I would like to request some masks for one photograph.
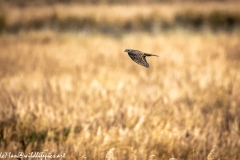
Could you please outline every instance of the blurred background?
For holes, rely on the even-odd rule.
[[[49,154],[66,154],[66,159],[100,159],[137,160],[150,159],[163,160],[173,158],[179,159],[200,160],[229,159],[236,160],[240,158],[240,53],[240,1],[234,0],[225,1],[185,0],[129,0],[0,0],[0,152],[24,153],[37,152],[45,152]],[[159,57],[152,57],[146,58],[150,65],[149,70],[133,62],[124,50],[128,48],[141,50],[145,52],[159,55]]]

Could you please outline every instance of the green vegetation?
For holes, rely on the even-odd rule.
[[[0,13],[0,32],[5,29],[6,29],[6,20],[3,14],[2,16]]]
[[[149,32],[153,32],[161,30],[170,30],[179,28],[192,29],[196,31],[201,31],[207,29],[214,31],[228,31],[239,30],[240,26],[240,14],[239,9],[233,8],[238,4],[230,3],[224,9],[224,5],[216,5],[216,7],[211,7],[201,11],[202,6],[198,7],[197,5],[187,4],[184,9],[182,5],[177,5],[171,8],[165,9],[171,5],[165,5],[156,4],[158,5],[140,6],[142,5],[136,6],[132,5],[128,6],[110,5],[86,5],[86,6],[77,4],[75,5],[63,5],[43,6],[37,7],[31,6],[20,8],[7,9],[7,7],[2,7],[3,13],[0,17],[0,31],[5,32],[18,32],[22,30],[32,30],[49,29],[61,31],[75,31],[84,30],[101,32],[106,33],[116,33],[120,34],[124,32],[140,31]],[[127,13],[122,13],[122,11],[127,11]],[[12,12],[16,12],[17,14],[11,13]],[[14,16],[19,18],[13,18]]]
[[[166,30],[172,29],[177,27],[181,27],[198,30],[202,29],[207,27],[213,30],[225,30],[230,31],[235,29],[240,28],[240,13],[228,13],[220,11],[214,11],[207,15],[204,14],[204,13],[192,11],[183,11],[185,12],[176,13],[174,21],[170,21],[157,13],[153,13],[145,17],[141,15],[134,16],[127,20],[123,21],[103,19],[100,21],[96,18],[98,17],[88,16],[79,17],[75,16],[71,16],[60,18],[56,13],[43,17],[36,18],[23,23],[24,22],[19,21],[11,25],[6,25],[6,21],[3,16],[0,19],[1,30],[10,31],[16,32],[20,30],[39,29],[48,28],[61,31],[68,31],[70,30],[75,31],[85,29],[96,31],[105,32],[115,32],[138,31],[145,31],[150,32],[155,29]]]

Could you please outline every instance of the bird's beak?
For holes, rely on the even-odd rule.
[[[126,52],[126,50],[123,51]]]

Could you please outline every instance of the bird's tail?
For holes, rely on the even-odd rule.
[[[157,55],[145,53],[146,56],[155,56],[160,57]]]

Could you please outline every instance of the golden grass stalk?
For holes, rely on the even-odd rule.
[[[216,151],[216,147],[214,146],[213,146],[207,157],[207,160],[215,160],[215,155],[214,155]]]
[[[114,155],[113,150],[114,152],[115,148],[111,148],[111,150],[110,148],[106,155],[105,160],[117,160],[117,159]]]

